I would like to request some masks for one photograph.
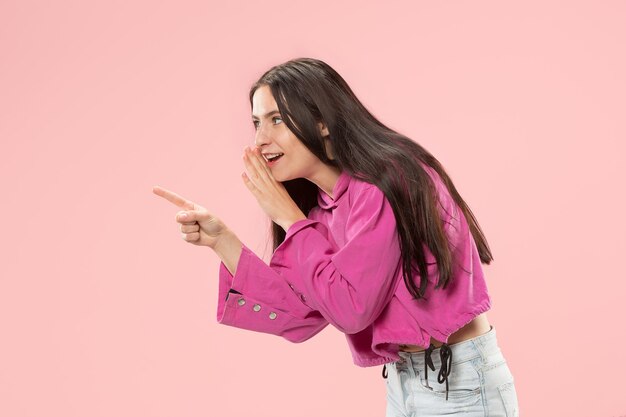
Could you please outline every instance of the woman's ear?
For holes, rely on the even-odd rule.
[[[328,130],[325,124],[321,122],[318,122],[318,127],[320,130],[321,136],[324,137],[328,136],[329,134]]]
[[[318,122],[318,127],[320,131],[320,133],[324,140],[324,146],[327,157],[331,160],[335,160],[333,150],[332,143],[329,136],[329,132],[327,127],[324,123],[320,122]]]

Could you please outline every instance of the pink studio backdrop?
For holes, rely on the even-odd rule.
[[[182,240],[174,216],[179,209],[151,193],[153,184],[169,188],[207,207],[224,220],[258,254],[269,260],[268,220],[240,179],[242,147],[252,143],[253,132],[247,95],[250,84],[270,66],[302,55],[323,59],[340,72],[369,109],[385,123],[422,144],[441,160],[480,222],[496,259],[486,270],[493,306],[488,315],[515,378],[522,416],[626,416],[623,351],[624,237],[624,154],[626,3],[617,1],[437,2],[192,2],[28,1],[6,0],[0,3],[0,352],[0,417],[87,416],[384,416],[385,396],[381,367],[359,368],[353,365],[344,336],[332,326],[301,345],[277,337],[218,325],[216,319],[218,256]]]

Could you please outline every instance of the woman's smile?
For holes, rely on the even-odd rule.
[[[272,167],[276,164],[278,160],[282,158],[283,155],[281,155],[271,160],[267,160],[269,161],[267,163],[268,167]]]

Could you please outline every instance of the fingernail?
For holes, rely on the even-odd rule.
[[[183,214],[179,215],[180,220],[181,219],[185,219],[187,218],[187,214],[185,213],[181,213]]]

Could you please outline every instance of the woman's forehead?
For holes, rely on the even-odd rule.
[[[267,112],[278,108],[275,100],[269,87],[267,86],[262,86],[256,90],[253,96],[253,116],[261,117]]]

